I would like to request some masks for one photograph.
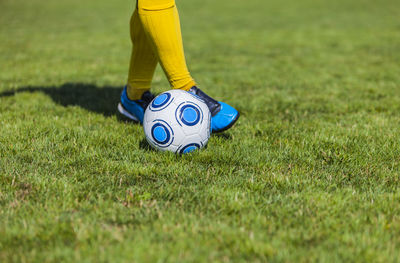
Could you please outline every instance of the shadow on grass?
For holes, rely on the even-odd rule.
[[[139,148],[143,150],[152,152],[156,152],[156,150],[152,147],[151,146],[144,137],[139,143]]]
[[[27,92],[41,92],[51,97],[54,102],[63,106],[78,106],[87,110],[107,116],[117,116],[118,120],[132,123],[136,123],[124,117],[116,111],[122,89],[122,87],[105,86],[101,87],[92,84],[76,83],[66,83],[60,86],[37,87],[31,86],[24,87],[11,91],[5,91],[0,93],[0,98],[13,96],[18,93]],[[230,133],[223,133],[217,133],[212,135],[225,140],[232,140]],[[147,142],[144,138],[140,143],[140,148],[146,150],[150,151],[154,150]]]
[[[220,133],[213,133],[212,135],[223,140],[231,140],[232,138],[231,134],[229,133],[224,132]]]
[[[13,96],[18,93],[25,92],[42,92],[51,97],[54,102],[63,106],[78,106],[88,110],[94,112],[107,116],[112,116],[117,115],[117,106],[122,88],[123,87],[114,87],[110,86],[100,87],[92,84],[76,83],[67,83],[60,86],[37,87],[31,86],[23,87],[13,91],[7,91],[0,93],[0,97],[6,97]]]

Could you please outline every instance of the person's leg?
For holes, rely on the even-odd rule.
[[[183,47],[181,33],[179,17],[177,9],[175,5],[175,0],[138,0],[138,14],[144,30],[165,73],[171,86],[176,89],[182,89],[187,91],[191,88],[196,85],[189,72],[186,64]]]
[[[130,22],[130,31],[132,43],[133,44],[132,48],[127,87],[127,92],[129,99],[134,100],[142,99],[141,98],[144,92],[150,90],[151,83],[153,78],[154,72],[158,62],[158,59],[155,53],[154,53],[152,45],[148,39],[145,33],[141,22],[139,18],[138,11],[139,10],[135,9]]]
[[[123,89],[118,106],[118,110],[121,114],[130,119],[142,123],[145,109],[150,101],[155,97],[149,92],[155,69],[158,63],[158,58],[154,52],[153,48],[145,33],[138,15],[138,10],[136,8],[131,18],[130,25],[130,33],[133,46],[132,48],[127,87]]]
[[[139,19],[133,17],[133,27],[138,26],[140,32],[143,32],[147,39],[133,37],[133,40],[141,39],[142,45],[134,44],[132,55],[130,74],[135,81],[129,82],[129,89],[131,92],[128,97],[124,89],[118,109],[122,114],[133,120],[142,121],[147,104],[151,101],[152,95],[147,91],[150,87],[151,81],[158,59],[172,87],[178,89],[186,90],[196,95],[204,100],[209,108],[212,115],[212,121],[211,123],[213,132],[220,132],[230,128],[236,122],[239,117],[239,112],[228,104],[217,101],[198,89],[187,68],[184,53],[178,12],[174,0],[138,0],[137,15]],[[149,46],[153,48],[153,53],[143,51],[145,50],[149,51]],[[138,19],[141,23],[136,22]]]

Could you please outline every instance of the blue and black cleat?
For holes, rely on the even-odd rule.
[[[229,105],[223,102],[219,102],[215,100],[206,94],[195,86],[188,91],[194,94],[201,98],[207,105],[211,113],[212,118],[211,121],[212,132],[216,133],[224,131],[232,127],[239,118],[240,114],[236,109]]]
[[[144,113],[146,109],[149,104],[154,98],[155,97],[151,92],[147,91],[142,95],[141,99],[137,100],[130,100],[127,95],[127,88],[125,87],[121,93],[120,102],[118,105],[118,111],[124,116],[133,121],[140,122],[141,124],[143,123]]]

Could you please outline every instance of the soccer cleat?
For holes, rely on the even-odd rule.
[[[127,95],[127,88],[125,87],[121,93],[120,102],[118,105],[118,111],[124,116],[134,121],[139,122],[142,124],[144,116],[144,113],[149,103],[153,100],[155,96],[149,91],[146,91],[139,100],[130,100]]]
[[[231,128],[238,119],[240,115],[236,109],[229,105],[223,102],[219,102],[215,100],[206,94],[195,86],[188,91],[194,94],[201,98],[205,102],[209,109],[211,113],[212,118],[211,122],[212,132],[221,132]]]

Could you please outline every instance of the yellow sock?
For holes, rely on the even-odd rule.
[[[132,16],[130,23],[130,31],[132,43],[133,44],[131,56],[129,72],[127,89],[128,97],[133,100],[141,99],[143,92],[150,90],[151,83],[158,60],[156,55],[153,50],[152,44],[148,39],[145,33],[141,22],[138,15],[138,11],[136,9]]]
[[[138,0],[138,14],[144,30],[165,73],[171,86],[177,89],[189,90],[192,86],[196,85],[189,72],[186,64],[183,47],[181,33],[179,17],[177,9],[175,5],[175,0]]]

